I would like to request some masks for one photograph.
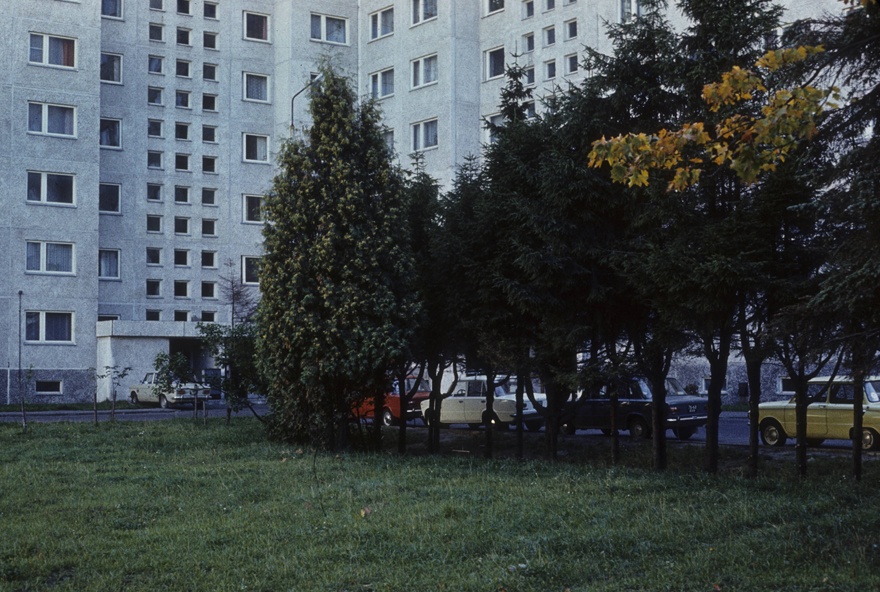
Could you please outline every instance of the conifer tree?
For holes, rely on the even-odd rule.
[[[272,416],[271,432],[275,437],[333,449],[347,446],[348,420],[353,399],[382,396],[388,387],[389,373],[403,356],[409,320],[414,316],[414,305],[407,283],[413,265],[406,249],[401,173],[392,163],[390,150],[382,138],[379,112],[372,102],[358,103],[348,80],[324,65],[321,79],[312,86],[310,108],[313,124],[301,139],[295,137],[283,144],[279,158],[280,170],[266,199],[265,251],[260,268],[261,301],[258,314],[259,335],[258,356],[266,380]]]

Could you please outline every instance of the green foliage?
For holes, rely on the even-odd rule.
[[[237,410],[248,405],[248,394],[260,394],[264,392],[263,380],[258,370],[256,356],[257,328],[255,322],[246,322],[235,325],[221,325],[213,323],[199,323],[198,328],[202,342],[214,358],[215,363],[226,371],[212,383],[212,387],[220,389],[232,409]]]
[[[405,356],[409,320],[416,315],[410,288],[412,261],[408,252],[400,172],[392,165],[390,151],[383,141],[377,108],[370,102],[358,104],[350,82],[326,66],[321,80],[312,86],[310,107],[313,123],[305,138],[285,141],[279,156],[280,171],[266,200],[265,252],[260,271],[262,298],[259,309],[258,355],[273,415],[273,434],[282,439],[311,442],[326,447],[344,446],[348,429],[345,424],[352,400],[384,390],[387,372]]]
[[[160,392],[168,392],[176,389],[178,385],[185,383],[190,383],[196,381],[190,360],[181,351],[170,355],[164,352],[159,352],[154,359],[154,368],[156,372],[156,389]]]

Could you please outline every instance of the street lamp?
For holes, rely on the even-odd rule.
[[[310,88],[315,84],[320,81],[323,77],[323,73],[318,73],[315,77],[310,80],[308,84],[294,94],[291,99],[290,116],[290,125],[291,135],[293,135],[294,127],[294,102],[297,96],[298,96]]]

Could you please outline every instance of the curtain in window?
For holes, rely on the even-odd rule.
[[[47,132],[55,134],[70,135],[74,135],[74,112],[73,108],[48,105],[48,113]]]
[[[437,56],[432,56],[424,60],[424,83],[432,82],[437,80],[438,75],[437,60]]]
[[[326,17],[326,40],[331,42],[342,43],[346,43],[346,20]]]
[[[73,177],[69,175],[46,174],[46,181],[47,186],[46,193],[46,201],[53,203],[64,203],[73,204]]]
[[[41,271],[41,244],[36,242],[26,242],[26,270],[31,271]]]
[[[114,56],[106,54],[102,54],[101,58],[100,73],[101,80],[117,82],[121,80],[121,62],[118,56]]]
[[[264,161],[268,160],[266,139],[262,137],[252,136],[248,136],[246,139],[246,156],[247,160]]]
[[[266,78],[260,76],[246,75],[246,96],[250,99],[267,101],[267,89]]]
[[[49,37],[49,63],[56,65],[60,65],[70,67],[74,67],[74,52],[75,44],[72,39],[62,39],[53,37]]]
[[[393,70],[389,70],[381,73],[382,89],[382,95],[385,96],[390,95],[394,93],[394,74]]]
[[[118,252],[110,250],[99,250],[99,277],[106,278],[119,278],[118,257]]]
[[[108,120],[102,120],[100,124],[100,145],[105,146],[120,146],[119,131],[119,122]]]
[[[57,272],[72,272],[72,262],[73,248],[71,244],[46,243],[46,271]]]
[[[423,125],[424,143],[424,147],[436,146],[438,143],[438,139],[437,120],[425,122]]]
[[[246,219],[249,221],[261,221],[261,198],[258,196],[246,196]]]
[[[386,35],[391,33],[394,31],[393,8],[384,11],[380,14],[381,24],[381,34]]]
[[[248,38],[266,40],[268,39],[268,32],[267,28],[268,24],[268,18],[259,15],[247,14],[246,17],[246,35]]]
[[[43,63],[43,35],[30,34],[30,48],[29,61],[36,63]]]
[[[29,103],[28,120],[28,130],[34,132],[43,132],[42,123],[43,105],[38,103]]]
[[[322,34],[321,15],[311,15],[310,26],[310,39],[321,40],[322,38]]]
[[[41,197],[42,175],[39,173],[28,172],[27,201],[41,201]]]
[[[424,5],[423,18],[425,19],[432,18],[437,16],[437,0],[424,0]]]
[[[26,320],[25,339],[29,341],[38,341],[40,338],[40,312],[26,312]]]
[[[55,313],[47,312],[45,315],[45,341],[72,341],[72,315],[69,313]]]

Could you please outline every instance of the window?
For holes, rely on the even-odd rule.
[[[546,27],[543,31],[544,35],[544,46],[550,46],[554,45],[556,41],[555,27]]]
[[[201,268],[213,269],[217,268],[217,253],[214,251],[201,251]]]
[[[73,204],[75,193],[74,175],[69,174],[42,172],[28,171],[27,202],[40,202],[50,204]]]
[[[164,27],[162,24],[154,23],[150,23],[148,31],[148,37],[150,41],[163,42],[164,40]]]
[[[182,28],[177,28],[176,33],[176,43],[180,45],[191,46],[191,30]]]
[[[217,126],[202,125],[202,141],[206,143],[217,143],[216,134]]]
[[[413,151],[419,151],[438,146],[438,121],[435,119],[417,123],[412,126],[413,137],[412,147]]]
[[[101,279],[120,279],[119,260],[119,250],[114,250],[100,249],[98,260],[98,277]]]
[[[625,23],[641,15],[641,9],[638,0],[620,0],[620,22]]]
[[[30,44],[29,59],[30,63],[71,68],[75,68],[76,39],[33,33],[30,36]]]
[[[545,10],[548,11],[555,9],[555,0],[545,0]]]
[[[534,16],[534,0],[528,0],[523,3],[523,18],[530,18]]]
[[[190,138],[190,123],[176,122],[175,125],[175,139],[184,141],[188,141]]]
[[[186,235],[190,234],[190,219],[183,217],[174,217],[174,233],[178,235]]]
[[[579,68],[579,59],[577,54],[572,54],[565,57],[565,70],[566,74],[574,74],[578,72]]]
[[[101,53],[100,68],[100,79],[102,82],[115,83],[122,83],[122,56],[117,54]]]
[[[101,0],[101,15],[105,17],[122,18],[122,0]]]
[[[268,102],[268,76],[259,74],[247,73],[243,73],[243,96],[244,100],[264,102]]]
[[[216,283],[212,282],[206,282],[202,281],[201,284],[201,294],[202,298],[211,299],[216,299],[217,297]]]
[[[159,138],[163,137],[163,120],[158,120],[148,119],[147,128],[147,133],[148,137],[155,137]]]
[[[205,2],[203,8],[203,14],[204,18],[211,19],[217,19],[217,4],[212,2]]]
[[[536,109],[534,101],[529,101],[522,104],[525,110],[525,115],[526,119],[530,119],[536,117]]]
[[[217,156],[202,156],[202,172],[208,174],[217,174]]]
[[[504,72],[504,48],[502,47],[486,51],[485,54],[486,80],[503,76]]]
[[[202,205],[211,206],[216,205],[216,189],[212,188],[202,188]]]
[[[174,195],[174,199],[175,203],[190,203],[190,188],[186,186],[175,186]]]
[[[203,44],[204,48],[209,49],[218,49],[218,35],[216,32],[212,32],[204,31],[203,34]]]
[[[177,0],[177,11],[179,14],[190,15],[191,11],[190,0]]]
[[[415,24],[437,17],[437,0],[412,0],[412,23]]]
[[[146,228],[148,233],[162,233],[162,216],[158,215],[147,215],[146,219],[147,223]]]
[[[162,249],[154,247],[146,247],[146,264],[152,266],[161,265],[161,257]]]
[[[100,118],[100,146],[107,148],[121,148],[121,120]]]
[[[243,151],[244,161],[249,162],[269,163],[268,152],[268,136],[265,136],[245,133],[243,136]]]
[[[147,184],[147,201],[161,201],[162,195],[162,185],[158,184]]]
[[[259,223],[263,222],[262,211],[262,205],[263,197],[259,195],[243,195],[243,221],[250,223]]]
[[[524,70],[525,85],[531,85],[535,84],[535,74],[534,67],[529,67]]]
[[[153,169],[162,169],[163,167],[162,158],[164,153],[160,151],[147,151],[147,167]]]
[[[153,279],[146,279],[146,297],[161,297],[161,280]]]
[[[395,150],[394,131],[391,129],[386,129],[382,134],[383,141],[389,150],[393,152]]]
[[[173,286],[173,292],[175,298],[189,298],[189,282],[184,280],[175,280]]]
[[[487,14],[489,14],[503,10],[505,5],[504,0],[486,0],[487,4],[486,5],[486,10]]]
[[[120,315],[116,314],[104,314],[98,313],[98,322],[105,321],[113,321],[120,320]]]
[[[120,213],[120,195],[121,189],[119,184],[99,183],[99,212]]]
[[[32,133],[72,137],[76,135],[75,119],[75,107],[42,103],[30,102],[28,106],[28,131]]]
[[[190,171],[190,155],[185,153],[175,153],[175,170],[180,171]]]
[[[191,78],[191,62],[187,60],[182,60],[178,59],[176,62],[176,75],[180,77]]]
[[[244,38],[250,40],[269,41],[268,28],[268,23],[269,17],[266,15],[247,12],[244,12]]]
[[[148,87],[147,99],[148,105],[154,105],[161,106],[163,103],[163,89],[155,87]]]
[[[555,60],[550,60],[545,63],[545,79],[552,79],[556,77],[556,64]]]
[[[377,12],[370,15],[370,39],[372,40],[392,34],[394,31],[394,7]]]
[[[148,55],[148,72],[155,74],[163,74],[164,66],[164,58],[160,56],[152,55]]]
[[[567,21],[564,25],[565,36],[566,40],[569,40],[577,38],[578,34],[577,19],[572,19],[574,20]]]
[[[523,36],[523,50],[526,52],[530,52],[534,51],[535,47],[534,33],[530,33]]]
[[[27,311],[25,320],[26,328],[25,340],[31,342],[46,342],[69,343],[73,342],[73,313],[65,312]]]
[[[174,249],[174,266],[179,267],[189,267],[190,265],[189,251],[185,249]]]
[[[67,274],[73,274],[74,264],[74,244],[39,241],[27,241],[26,246],[26,270],[33,272]]]
[[[201,314],[201,321],[207,323],[212,323],[216,322],[216,311],[205,311],[203,310]]]
[[[217,95],[211,94],[202,94],[202,107],[203,111],[216,112],[217,110]]]
[[[371,82],[371,96],[375,99],[386,97],[394,94],[394,69],[390,68],[380,72],[373,73],[370,78]]]
[[[412,61],[412,87],[415,88],[436,82],[438,78],[438,67],[437,54],[420,58]]]
[[[331,43],[343,44],[347,43],[347,19],[317,14],[311,14],[311,29],[310,38],[314,41],[321,41]]]
[[[146,310],[146,314],[145,319],[147,321],[159,321],[161,317],[161,311],[157,310]]]
[[[187,322],[189,318],[189,312],[185,310],[174,310],[174,321],[179,322]]]
[[[217,64],[205,63],[203,65],[203,80],[210,81],[217,82]]]
[[[58,380],[35,380],[35,391],[37,395],[62,395],[62,381]]]
[[[497,128],[501,127],[504,123],[504,117],[500,114],[496,114],[488,117],[486,123],[487,139],[488,143],[493,144],[497,142]]]
[[[259,267],[260,261],[259,257],[254,257],[242,256],[242,283],[252,285],[257,285],[259,282]]]
[[[188,91],[182,91],[178,90],[175,94],[175,106],[178,108],[183,108],[187,109],[191,108],[190,103],[191,93]]]
[[[202,219],[202,237],[217,237],[216,226],[216,219]]]
[[[164,10],[164,1],[162,0],[150,0],[149,3],[149,8],[152,10]]]

